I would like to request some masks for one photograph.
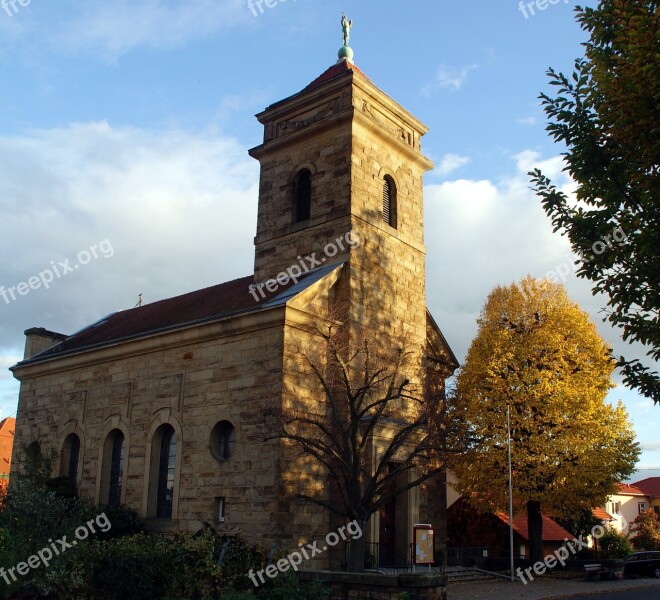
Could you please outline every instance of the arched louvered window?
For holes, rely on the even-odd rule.
[[[159,428],[156,435],[160,438],[159,443],[158,474],[156,508],[156,518],[171,518],[173,505],[176,456],[176,433],[171,425],[164,425]]]
[[[392,227],[396,228],[396,198],[397,194],[396,190],[396,186],[392,178],[388,175],[386,175],[383,182],[382,214],[383,221]]]
[[[295,195],[294,214],[294,218],[296,223],[304,222],[310,219],[311,211],[312,187],[312,179],[311,172],[307,169],[303,169],[298,175],[296,182],[294,191]]]

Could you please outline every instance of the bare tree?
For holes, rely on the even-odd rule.
[[[448,412],[444,398],[444,380],[436,376],[433,385],[429,385],[428,369],[422,357],[407,348],[405,343],[391,345],[386,350],[374,340],[366,337],[350,341],[346,328],[338,324],[319,331],[313,350],[299,352],[306,371],[315,381],[322,396],[312,403],[302,401],[297,407],[280,407],[272,412],[277,418],[277,430],[271,437],[287,440],[297,453],[321,468],[332,484],[332,495],[328,494],[327,485],[317,492],[297,493],[297,497],[325,508],[341,518],[357,521],[364,532],[369,517],[392,498],[419,485],[443,471],[447,446],[445,435]],[[364,570],[365,535],[350,541],[348,571]]]

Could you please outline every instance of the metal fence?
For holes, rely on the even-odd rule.
[[[444,563],[445,566],[458,566],[469,567],[481,564],[488,559],[488,547],[463,547],[461,548],[447,548]]]
[[[488,560],[489,556],[487,547],[473,547],[447,548],[444,544],[436,543],[435,548],[435,560],[434,567],[457,566],[468,567],[482,565]],[[409,554],[406,558],[404,564],[390,565],[381,565],[380,546],[378,542],[365,542],[365,569],[374,569],[393,568],[399,571],[404,570],[408,570],[412,568],[412,557],[413,547],[411,543]],[[347,565],[349,560],[350,544],[346,543],[346,549],[345,560]]]

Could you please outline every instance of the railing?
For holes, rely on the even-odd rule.
[[[468,567],[473,566],[484,561],[488,558],[488,547],[464,547],[462,548],[447,548],[444,565],[449,566],[461,566]]]
[[[434,567],[457,566],[461,566],[468,567],[483,564],[488,558],[488,547],[474,547],[448,548],[443,544],[437,542],[435,546],[435,560]],[[364,556],[365,560],[364,564],[366,569],[377,569],[386,568],[381,565],[380,546],[379,542],[365,542]],[[412,555],[413,547],[411,543],[409,554],[406,560],[406,564],[396,565],[397,571],[410,569],[412,564]],[[350,554],[350,544],[347,542],[345,552],[345,565],[348,565]],[[393,565],[387,565],[387,568],[395,568]]]
[[[380,548],[378,542],[365,542],[364,557],[364,564],[366,569],[378,569],[380,566]],[[345,545],[345,567],[350,563],[350,555],[351,547],[348,541]]]

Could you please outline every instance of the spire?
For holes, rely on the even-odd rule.
[[[339,62],[347,61],[352,64],[353,63],[354,51],[349,47],[350,35],[350,31],[353,25],[352,20],[348,20],[347,15],[343,13],[341,21],[343,37],[343,45],[338,54]]]

